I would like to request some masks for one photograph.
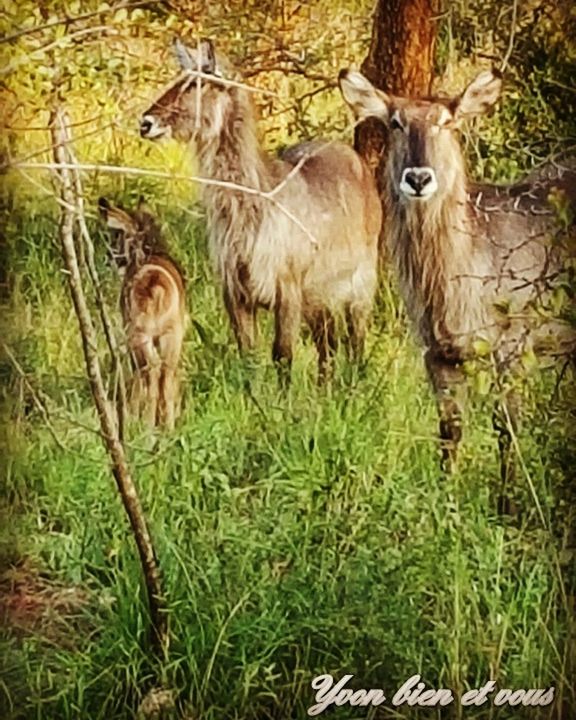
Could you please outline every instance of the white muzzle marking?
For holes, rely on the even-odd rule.
[[[147,139],[157,139],[163,137],[170,137],[171,133],[171,128],[168,126],[162,127],[154,116],[146,115],[141,118],[140,125],[140,136]]]
[[[409,199],[424,200],[428,199],[438,190],[438,183],[434,169],[430,167],[408,167],[403,170],[399,188],[402,194]]]

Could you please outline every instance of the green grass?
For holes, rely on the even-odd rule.
[[[515,491],[523,510],[519,519],[499,518],[493,506],[498,474],[496,441],[490,426],[490,397],[476,397],[470,409],[459,470],[448,478],[439,473],[436,438],[436,410],[419,355],[391,290],[383,286],[369,341],[369,360],[363,373],[354,373],[339,359],[334,383],[324,390],[315,386],[315,357],[309,342],[299,343],[290,392],[280,395],[270,357],[270,321],[263,316],[258,353],[249,364],[238,358],[206,255],[202,224],[160,201],[169,240],[189,273],[189,307],[194,322],[186,338],[184,413],[174,433],[152,437],[137,426],[130,433],[129,454],[160,557],[169,607],[172,641],[168,660],[158,669],[142,641],[147,623],[135,550],[98,434],[82,364],[77,328],[60,267],[54,220],[45,212],[14,218],[8,237],[14,289],[5,309],[6,340],[49,410],[52,429],[66,449],[59,448],[21,377],[5,358],[0,369],[6,387],[1,552],[6,566],[27,568],[48,598],[75,591],[82,600],[51,604],[39,619],[5,631],[1,649],[0,716],[7,719],[130,718],[156,673],[175,691],[184,716],[201,720],[303,718],[315,699],[309,683],[317,673],[354,674],[355,687],[383,687],[388,697],[410,676],[419,672],[429,686],[452,688],[457,694],[494,678],[502,688],[556,688],[556,702],[547,708],[451,708],[452,717],[565,719],[574,715],[571,600],[574,591],[569,530],[573,517],[567,486],[573,457],[568,446],[567,382],[552,403],[556,376],[534,376],[528,386],[525,423],[519,439],[523,460],[544,514],[544,527],[524,473]],[[440,717],[440,710],[404,710],[398,716],[388,702],[379,711],[345,707],[325,714],[335,718]],[[99,261],[111,307],[116,308],[117,285],[100,252]]]

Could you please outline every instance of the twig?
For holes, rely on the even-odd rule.
[[[47,408],[38,396],[35,390],[28,379],[26,373],[20,365],[8,346],[2,340],[0,343],[4,352],[28,389],[36,406],[41,414],[46,425],[55,442],[60,449],[69,453],[69,449],[59,437],[51,422]]]
[[[519,461],[537,510],[538,515],[543,527],[547,530],[549,529],[535,486],[521,450],[519,442],[510,413],[507,401],[501,403],[503,412],[505,425],[513,446],[516,455]],[[492,368],[497,379],[497,386],[500,393],[505,392],[500,380],[501,376],[494,356],[492,356]],[[509,358],[504,360],[505,365],[509,362]]]
[[[114,13],[121,9],[135,8],[146,5],[157,4],[164,0],[139,0],[136,2],[122,2],[117,5],[99,10],[61,19],[57,19],[35,27],[22,29],[4,38],[0,39],[0,44],[11,42],[23,36],[28,35],[35,34],[44,30],[61,25],[71,24],[107,13]]]
[[[83,191],[79,171],[75,168],[72,172],[77,202],[77,208],[76,219],[79,226],[81,238],[81,248],[80,257],[84,258],[84,246],[86,250],[86,262],[88,273],[94,289],[96,301],[110,354],[114,383],[119,391],[117,403],[119,435],[121,440],[123,439],[125,422],[127,415],[127,404],[125,379],[118,346],[102,291],[95,263],[95,257],[94,246],[85,220]],[[70,130],[67,126],[63,131],[66,135],[66,152],[71,163],[77,166],[77,160],[73,150]]]
[[[264,198],[271,199],[280,192],[291,179],[299,172],[302,167],[308,160],[329,147],[334,144],[333,140],[324,143],[320,143],[307,152],[304,152],[298,161],[285,177],[275,186],[269,191],[263,194]]]
[[[164,86],[161,92],[157,97],[160,98],[173,87],[175,87],[180,84],[188,78],[198,78],[202,80],[206,80],[214,84],[219,84],[228,87],[240,88],[254,94],[260,94],[272,97],[280,97],[279,94],[273,91],[255,87],[241,82],[228,79],[212,74],[207,73],[197,70],[186,69],[182,72],[172,81],[168,85]]]
[[[544,516],[543,510],[534,485],[532,478],[522,454],[516,433],[514,429],[506,403],[503,403],[504,412],[507,429],[510,435],[514,449],[518,458],[535,504],[542,526],[549,531],[549,527]]]
[[[510,59],[513,49],[514,44],[515,34],[517,15],[517,0],[513,0],[512,13],[511,26],[509,42],[507,51],[500,68],[500,72],[504,72]]]
[[[565,361],[557,378],[554,389],[552,395],[552,402],[554,403],[558,400],[560,388],[560,386],[564,378],[566,372],[568,368],[572,362],[571,358],[565,359]]]
[[[76,141],[96,135],[102,135],[103,132],[113,127],[117,127],[117,123],[113,121],[76,136]],[[51,145],[45,146],[19,159],[19,162],[27,162],[46,153],[51,152],[53,148]],[[93,119],[101,119],[102,115],[100,115]],[[49,130],[49,128],[41,128],[44,130]]]
[[[0,70],[0,75],[7,75],[34,58],[34,55],[40,52],[44,53],[52,50],[71,40],[75,40],[84,36],[105,30],[119,35],[119,30],[107,26],[100,26],[85,28],[74,33],[66,35],[54,41],[31,51],[28,55],[21,57],[14,63],[10,63],[5,67]]]
[[[264,197],[271,199],[281,191],[300,170],[307,160],[311,157],[312,153],[304,153],[285,177],[271,190],[263,194]]]
[[[46,187],[41,183],[37,180],[36,180],[28,173],[23,170],[19,170],[20,174],[31,184],[39,190],[45,195],[48,195],[53,198],[59,206],[69,209],[74,212],[75,210],[75,206],[70,206],[61,198],[54,196],[54,190]]]
[[[3,129],[11,131],[18,132],[40,131],[45,132],[51,129],[47,126],[25,126],[25,127],[10,125],[5,125]],[[73,128],[89,124],[102,118],[102,113],[89,118],[70,123],[70,128]],[[105,129],[106,126],[98,129]]]
[[[60,235],[63,254],[68,273],[70,290],[81,334],[85,363],[95,405],[97,409],[105,447],[110,457],[112,469],[123,504],[131,525],[141,561],[148,599],[152,628],[152,647],[160,658],[166,653],[168,646],[168,621],[160,578],[159,566],[147,523],[127,461],[124,447],[120,439],[115,414],[106,393],[97,352],[97,335],[84,292],[74,241],[74,213],[65,207],[61,212]],[[66,115],[61,109],[51,112],[51,127],[54,151],[54,167],[60,180],[62,199],[69,205],[77,206],[77,199],[71,171],[76,167],[68,161],[66,150]]]
[[[306,92],[295,98],[293,100],[290,104],[280,108],[274,112],[266,113],[266,118],[273,118],[288,112],[296,112],[303,100],[308,100],[321,93],[334,88],[334,84],[330,83],[330,84],[323,85],[310,91]]]
[[[17,162],[8,166],[15,169],[46,169],[51,170],[60,168],[65,169],[75,169],[87,171],[96,171],[130,175],[153,177],[175,180],[183,180],[209,186],[223,188],[261,197],[271,202],[296,225],[303,231],[314,246],[318,246],[317,238],[291,211],[273,197],[274,188],[268,192],[263,192],[258,189],[232,182],[181,174],[119,166],[92,164],[81,164],[75,165],[64,162],[58,166],[53,163],[37,163]]]

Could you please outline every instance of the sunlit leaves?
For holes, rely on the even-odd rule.
[[[492,350],[492,346],[488,340],[480,338],[473,341],[473,349],[475,354],[480,357],[485,357],[489,356]]]
[[[574,136],[574,118],[576,114],[576,95],[574,91],[574,59],[576,55],[576,39],[573,3],[568,0],[539,3],[498,3],[493,0],[457,0],[446,4],[447,22],[440,24],[437,63],[447,82],[456,78],[462,84],[472,76],[480,63],[500,67],[506,58],[503,99],[491,117],[482,122],[482,141],[473,132],[469,138],[471,166],[476,176],[501,181],[514,180],[552,153],[559,150],[566,139]],[[512,5],[516,8],[516,21],[512,27]]]

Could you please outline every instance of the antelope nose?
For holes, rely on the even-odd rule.
[[[151,130],[153,125],[152,121],[149,118],[145,117],[140,120],[140,133],[141,137],[145,137],[149,134]]]
[[[422,190],[434,179],[431,171],[427,169],[413,169],[405,173],[405,182],[414,189],[417,194],[421,194]]]

